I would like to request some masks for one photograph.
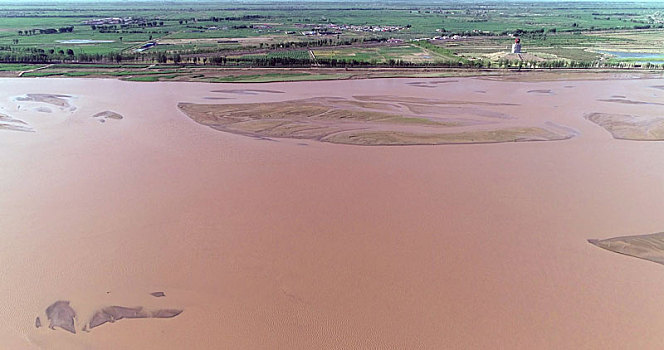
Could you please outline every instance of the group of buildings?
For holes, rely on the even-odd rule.
[[[128,24],[132,24],[141,21],[145,21],[142,19],[138,20],[131,17],[126,17],[122,18],[116,17],[110,17],[106,18],[96,19],[87,20],[82,23],[85,25],[105,25]]]
[[[309,30],[300,32],[303,35],[333,35],[340,34],[344,31],[364,32],[371,33],[382,33],[397,32],[405,29],[405,27],[388,25],[377,26],[369,25],[340,25],[331,23],[329,24],[296,24],[295,27],[310,28]]]

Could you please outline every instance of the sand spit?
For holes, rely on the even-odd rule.
[[[183,310],[175,309],[161,309],[154,311],[147,311],[142,308],[144,307],[135,307],[133,308],[121,306],[110,306],[96,312],[95,313],[87,325],[90,330],[106,323],[111,323],[123,319],[148,318],[172,318],[182,313]]]
[[[457,106],[446,106],[426,104],[420,104],[404,103],[403,105],[411,112],[418,114],[440,115],[453,116],[459,116],[464,115],[473,116],[491,119],[516,119],[512,115],[496,111],[467,106],[463,107]],[[462,124],[469,124],[467,123],[459,122]]]
[[[334,143],[358,145],[426,145],[561,140],[573,137],[573,134],[540,126],[536,127],[521,125],[507,127],[498,123],[501,119],[508,120],[515,117],[504,113],[459,105],[476,103],[461,101],[452,101],[452,106],[443,106],[441,102],[432,102],[426,99],[390,98],[388,103],[379,97],[374,99],[360,97],[360,101],[338,98],[322,98],[266,103],[242,104],[202,104],[180,103],[179,108],[197,122],[221,131],[256,137],[308,139]],[[451,127],[481,125],[493,124],[490,129],[456,131],[444,129]],[[431,104],[416,104],[411,101],[425,101]]]
[[[502,102],[496,103],[491,102],[473,101],[449,100],[438,100],[415,97],[408,97],[392,95],[375,95],[367,96],[357,95],[352,98],[363,101],[388,102],[394,102],[394,101],[415,103],[435,105],[468,105],[491,106],[517,106],[520,104]]]
[[[122,319],[153,318],[172,318],[177,316],[184,311],[181,309],[159,309],[151,311],[146,310],[142,307],[109,306],[96,311],[87,323],[83,327],[83,331],[87,331],[107,323],[113,323]],[[49,328],[54,329],[58,327],[71,333],[76,334],[76,329],[75,322],[77,315],[75,311],[70,305],[70,301],[57,301],[46,309],[46,313],[47,317],[50,322]],[[35,327],[40,329],[41,325],[40,316],[35,318]],[[150,294],[156,297],[163,297],[166,295],[162,292],[156,292]]]
[[[433,145],[456,144],[498,143],[507,142],[548,141],[564,140],[572,137],[575,135],[557,133],[553,131],[542,128],[534,128],[510,128],[485,131],[476,131],[456,133],[421,134],[402,132],[361,132],[341,133],[329,136],[324,141],[335,143],[359,145]]]
[[[33,132],[34,130],[24,121],[7,116],[9,115],[0,114],[0,130],[22,131],[25,132]]]
[[[419,81],[407,83],[409,85],[417,87],[430,88],[435,88],[440,84],[455,83],[459,81],[457,80],[443,80],[441,81]]]
[[[76,317],[76,313],[69,304],[69,301],[57,301],[46,309],[46,314],[50,323],[49,328],[54,329],[58,327],[75,334],[76,332],[74,324],[74,321]]]
[[[255,89],[228,89],[226,90],[213,90],[210,92],[219,93],[235,94],[242,95],[256,95],[264,93],[269,94],[282,94],[285,92],[277,90]]]
[[[661,90],[664,90],[664,85],[658,85],[654,86],[650,86],[653,88]]]
[[[642,101],[632,100],[621,98],[611,98],[607,99],[598,99],[598,101],[605,102],[619,103],[623,104],[640,105],[659,105],[664,106],[664,103],[648,102]]]
[[[599,247],[613,252],[630,256],[662,264],[664,264],[664,232],[644,235],[626,236],[601,240],[595,239],[589,239],[588,242]]]
[[[655,73],[642,73],[628,72],[630,73],[616,72],[586,71],[572,71],[566,72],[554,71],[550,72],[538,71],[525,71],[518,74],[490,75],[476,77],[473,79],[506,82],[532,83],[553,82],[596,81],[610,81],[608,80],[618,81],[647,79],[658,79],[662,75]]]
[[[527,93],[534,94],[544,94],[549,95],[553,94],[553,91],[549,89],[535,89],[533,90],[528,90]]]
[[[91,117],[96,118],[96,119],[103,123],[110,119],[116,120],[120,120],[124,118],[123,117],[122,115],[112,111],[104,111],[95,114]]]
[[[50,104],[62,108],[70,108],[71,106],[68,100],[73,96],[58,94],[26,94],[25,96],[21,96],[16,98],[17,101],[28,102],[38,102]]]
[[[592,113],[585,116],[586,119],[602,127],[608,131],[617,139],[644,141],[657,141],[664,140],[664,118],[656,117],[648,117],[622,114]]]
[[[35,111],[42,113],[52,113],[52,110],[50,108],[46,107],[39,107],[34,109],[36,110]]]
[[[204,99],[211,100],[226,100],[231,99],[233,98],[225,97],[217,97],[207,96],[205,97],[204,98]]]

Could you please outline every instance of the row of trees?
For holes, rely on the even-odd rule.
[[[601,31],[626,30],[629,29],[659,29],[664,28],[664,24],[640,24],[629,26],[599,27],[592,26],[588,27],[581,27],[578,23],[573,23],[571,29],[559,29],[555,27],[550,28],[524,29],[507,30],[499,32],[472,30],[460,31],[450,31],[444,28],[440,30],[444,35],[451,36],[455,35],[464,36],[505,36],[510,34],[519,36],[535,38],[539,38],[547,34],[554,34],[560,32],[578,32]]]
[[[213,22],[228,21],[252,21],[256,20],[270,18],[263,15],[244,15],[242,16],[234,16],[220,17],[212,16],[208,18],[193,18],[179,19],[178,22],[180,25],[189,23],[189,21],[196,22],[202,21],[206,22],[209,21]]]
[[[602,68],[631,68],[664,69],[664,65],[658,65],[649,63],[639,64],[627,62],[618,62],[571,60],[528,61],[503,59],[498,61],[482,60],[450,60],[434,62],[415,62],[396,59],[390,59],[386,61],[349,59],[320,58],[316,60],[317,65],[325,67],[426,67],[453,68],[494,69],[498,68],[507,69],[559,69],[568,68],[579,69]],[[183,57],[177,54],[173,55],[160,54],[158,63],[167,63],[222,66],[265,67],[310,67],[313,62],[307,58],[287,57],[276,57],[256,56],[234,57],[216,56],[207,58],[195,57]]]
[[[307,57],[299,56],[247,56],[239,57],[217,56],[204,57],[196,56],[183,56],[177,52],[173,53],[159,52],[91,54],[79,52],[75,52],[71,49],[42,49],[32,48],[12,49],[0,45],[0,62],[7,63],[75,63],[142,63],[178,64],[229,67],[310,67],[314,63]],[[664,65],[658,65],[650,63],[616,62],[580,60],[556,60],[530,61],[502,59],[498,61],[482,60],[458,60],[452,59],[435,62],[414,62],[397,59],[392,59],[385,61],[353,59],[317,58],[316,65],[326,67],[423,67],[492,69],[550,69],[573,68],[583,69],[596,68],[631,68],[664,69]]]
[[[144,22],[129,24],[94,24],[90,25],[91,30],[97,30],[103,33],[116,32],[122,29],[134,28],[159,27],[164,25],[163,21],[152,21],[148,22]]]
[[[34,29],[22,30],[18,30],[18,35],[21,36],[29,36],[39,34],[48,34],[65,33],[69,33],[73,32],[74,28],[73,26],[66,26],[68,27],[53,28],[39,29],[41,28]]]

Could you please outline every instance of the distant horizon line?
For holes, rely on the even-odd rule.
[[[282,3],[309,3],[313,2],[320,3],[371,3],[378,4],[385,3],[406,4],[410,3],[415,5],[438,4],[473,3],[543,3],[573,3],[577,2],[592,3],[604,3],[608,2],[615,3],[633,4],[640,3],[659,3],[664,4],[664,0],[561,0],[462,0],[364,0],[201,0],[100,0],[0,0],[0,4],[14,4],[18,5],[26,3],[36,4],[53,3],[79,3],[83,2],[88,3],[145,3],[158,2],[167,4],[172,3],[209,4],[222,3],[243,3],[247,4]]]

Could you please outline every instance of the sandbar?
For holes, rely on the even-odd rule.
[[[588,242],[599,247],[613,252],[638,258],[662,264],[664,264],[664,232],[650,234],[618,237],[601,240],[595,239],[589,239]]]
[[[255,95],[263,93],[270,94],[282,94],[285,92],[276,90],[258,89],[227,89],[225,90],[213,90],[210,92],[219,93],[235,94],[242,95]]]
[[[141,307],[109,306],[95,312],[88,324],[89,329],[95,328],[108,322],[112,323],[122,319],[153,318],[172,318],[182,313],[182,310],[178,309],[161,309],[153,311],[148,311]]]
[[[608,99],[598,99],[598,101],[605,102],[619,103],[623,104],[642,105],[664,105],[664,103],[650,102],[634,100],[631,100],[623,98],[610,98]]]
[[[14,118],[4,114],[0,114],[0,130],[22,131],[25,132],[32,132],[34,131],[25,121]]]
[[[657,141],[664,140],[664,118],[658,117],[650,117],[622,114],[598,113],[592,113],[585,116],[586,119],[602,127],[611,133],[614,138],[618,139],[642,141]]]
[[[506,128],[496,130],[453,133],[442,133],[432,134],[426,133],[422,134],[402,132],[381,132],[377,131],[371,132],[354,132],[334,134],[325,139],[325,141],[335,143],[359,145],[431,145],[497,143],[508,142],[545,141],[565,140],[574,136],[570,134],[563,134],[542,128]]]
[[[101,122],[104,122],[109,119],[118,120],[122,120],[123,118],[124,117],[120,114],[112,111],[105,111],[97,113],[91,117],[96,118]]]
[[[321,98],[262,103],[228,104],[202,104],[182,103],[178,105],[183,112],[198,123],[222,131],[256,137],[307,139],[340,144],[365,145],[429,145],[563,140],[573,137],[572,133],[541,125],[536,126],[523,124],[502,125],[500,120],[513,120],[513,116],[500,111],[476,108],[472,105],[491,106],[505,106],[501,103],[462,101],[440,101],[410,97],[354,96],[355,100],[340,98]],[[478,126],[483,128],[457,130],[448,128],[461,126],[469,127]]]
[[[72,96],[61,94],[34,94],[30,93],[20,97],[15,98],[17,101],[34,102],[38,102],[45,103],[57,106],[63,108],[67,108],[71,106],[68,100]]]
[[[46,309],[46,314],[50,323],[49,328],[52,329],[58,327],[75,334],[76,330],[74,324],[74,320],[76,316],[76,313],[69,304],[69,301],[57,301]]]

